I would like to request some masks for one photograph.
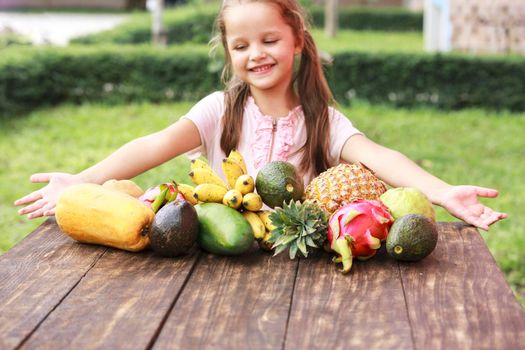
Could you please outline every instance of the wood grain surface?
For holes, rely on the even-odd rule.
[[[192,349],[201,348],[224,349],[277,349],[282,347],[290,305],[297,266],[297,261],[290,261],[286,253],[273,258],[271,254],[255,249],[246,255],[234,257],[223,257],[204,253],[161,332],[154,348],[163,349],[169,348]]]
[[[517,301],[479,233],[472,227],[459,223],[454,224],[440,224],[439,239],[436,249],[430,256],[417,263],[400,263],[400,268],[410,321],[412,325],[415,347],[419,349],[525,349],[525,314],[521,306]]]
[[[49,220],[0,258],[0,349],[268,349],[346,349],[350,348],[383,349],[525,349],[525,312],[517,301],[481,237],[475,229],[459,223],[440,223],[438,247],[430,256],[417,263],[399,263],[389,258],[383,249],[373,258],[365,262],[356,261],[349,275],[341,275],[326,252],[313,253],[308,259],[290,260],[285,253],[275,257],[256,248],[241,256],[232,257],[211,255],[196,249],[186,256],[171,258],[158,257],[151,252],[133,253],[102,247],[77,243],[61,233],[53,220]]]
[[[396,262],[388,258],[382,249],[377,255],[366,261],[359,261],[355,259],[351,271],[348,275],[342,275],[338,270],[342,267],[333,265],[329,254],[320,254],[301,260],[293,298],[292,309],[286,342],[286,349],[348,349],[352,348],[363,349],[412,349],[411,331],[406,311],[406,307],[398,269]]]
[[[155,337],[159,327],[178,296],[199,254],[198,252],[188,256],[173,258],[163,258],[155,256],[150,252],[132,253],[109,249],[97,262],[70,294],[41,325],[23,347],[30,349],[103,349],[145,349]]]
[[[54,221],[50,219],[43,224],[19,244],[0,257],[0,349],[10,349],[15,348],[25,340],[40,324],[69,294],[101,255],[105,253],[105,248],[79,244],[60,233]]]

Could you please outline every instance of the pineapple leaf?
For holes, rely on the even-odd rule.
[[[294,259],[298,251],[306,258],[310,251],[323,245],[326,240],[328,221],[325,212],[315,204],[310,202],[291,201],[288,203],[283,203],[283,208],[276,208],[274,212],[270,215],[270,219],[276,228],[271,233],[270,241],[275,249],[275,255],[289,248],[289,255],[291,259]]]
[[[305,226],[304,229],[305,234],[304,234],[305,236],[310,235],[316,232],[317,230],[318,229],[314,226]]]
[[[291,242],[297,239],[297,237],[290,235],[282,235],[275,241],[274,246],[284,245],[286,246]]]
[[[306,243],[305,245],[305,240],[301,238],[297,242],[297,246],[299,250],[303,255],[305,257],[307,257],[308,253]]]
[[[289,255],[290,259],[294,259],[296,255],[298,249],[297,245],[293,244],[290,248],[289,251]]]
[[[275,256],[279,254],[288,248],[287,246],[283,245],[275,247],[275,246],[274,244],[275,250],[273,257],[274,256]]]
[[[306,239],[306,244],[311,247],[315,248],[319,248],[315,243],[311,237],[307,236]]]

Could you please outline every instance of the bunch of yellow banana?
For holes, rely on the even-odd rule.
[[[197,186],[193,188],[193,193],[192,197],[198,202],[214,202],[221,203],[232,208],[242,210],[256,211],[261,209],[263,204],[260,196],[254,192],[254,179],[247,172],[246,165],[243,157],[240,152],[236,150],[232,150],[228,156],[222,163],[222,167],[227,183],[204,161],[197,159],[191,161],[191,170],[189,174],[192,181]],[[180,190],[183,194],[186,199],[186,196],[182,190]]]
[[[236,209],[240,209],[253,212],[260,210],[263,205],[262,199],[258,194],[254,193],[255,186],[253,177],[248,174],[243,157],[240,152],[236,150],[232,150],[226,159],[225,157],[222,163],[222,169],[227,180],[229,190],[225,195],[222,202],[223,204]]]
[[[270,211],[265,211],[261,210],[263,205],[262,199],[258,194],[254,193],[255,187],[254,179],[247,172],[243,156],[237,150],[233,150],[222,162],[222,169],[227,181],[225,183],[220,176],[204,161],[197,159],[191,161],[191,169],[189,176],[196,186],[195,187],[184,184],[177,184],[177,188],[184,198],[194,204],[201,202],[214,202],[221,203],[229,207],[239,210],[251,226],[255,238],[259,243],[261,249],[270,251],[272,244],[268,242],[273,226],[269,218]]]
[[[196,185],[192,190],[192,196],[196,202],[216,202],[221,203],[223,198],[227,191],[227,186],[218,174],[205,162],[199,159],[195,159],[191,161],[191,170],[189,174],[192,181]]]
[[[270,210],[263,211],[259,211],[255,213],[248,211],[243,212],[243,214],[250,224],[254,233],[254,236],[258,242],[259,246],[262,250],[268,251],[272,251],[272,244],[269,240],[272,231],[275,227],[272,223],[269,217],[272,211]]]
[[[198,204],[198,200],[194,197],[194,190],[195,188],[193,186],[181,183],[176,183],[176,187],[178,191],[184,198],[186,200],[193,205],[194,205]]]

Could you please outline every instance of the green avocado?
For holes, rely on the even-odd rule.
[[[290,163],[282,161],[274,161],[267,164],[257,173],[255,186],[257,191],[265,204],[272,208],[283,206],[283,202],[287,202],[301,200],[304,194],[304,186],[303,179],[298,172],[294,165]]]
[[[218,203],[202,203],[195,206],[198,215],[199,227],[198,242],[202,249],[214,254],[223,255],[239,255],[249,250],[254,241],[253,232],[251,226],[239,211]]]
[[[150,241],[150,245],[154,252],[164,256],[172,257],[187,253],[196,242],[199,228],[197,213],[194,207],[188,202],[184,200],[175,200],[162,207],[156,214],[148,233]]]
[[[397,260],[404,261],[419,261],[432,253],[436,246],[438,238],[438,233],[436,223],[429,218],[421,214],[408,214],[397,219],[390,229],[386,242],[386,249],[389,255]]]

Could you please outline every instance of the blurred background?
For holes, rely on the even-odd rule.
[[[481,234],[521,303],[525,306],[525,188],[521,182],[525,174],[525,0],[301,0],[310,15],[312,33],[322,54],[328,79],[341,110],[371,139],[404,153],[430,172],[453,184],[475,184],[499,189],[500,197],[485,202],[497,210],[507,212],[510,217]],[[222,87],[220,77],[223,61],[221,51],[209,56],[209,45],[219,2],[199,0],[116,0],[96,1],[74,0],[0,0],[0,254],[8,250],[38,226],[44,219],[30,221],[17,215],[13,200],[41,187],[28,181],[31,173],[51,171],[77,172],[102,159],[125,142],[167,126],[185,114],[198,99]],[[188,159],[179,157],[134,179],[143,189],[172,179],[188,183]],[[455,221],[445,211],[438,208],[438,220]]]

